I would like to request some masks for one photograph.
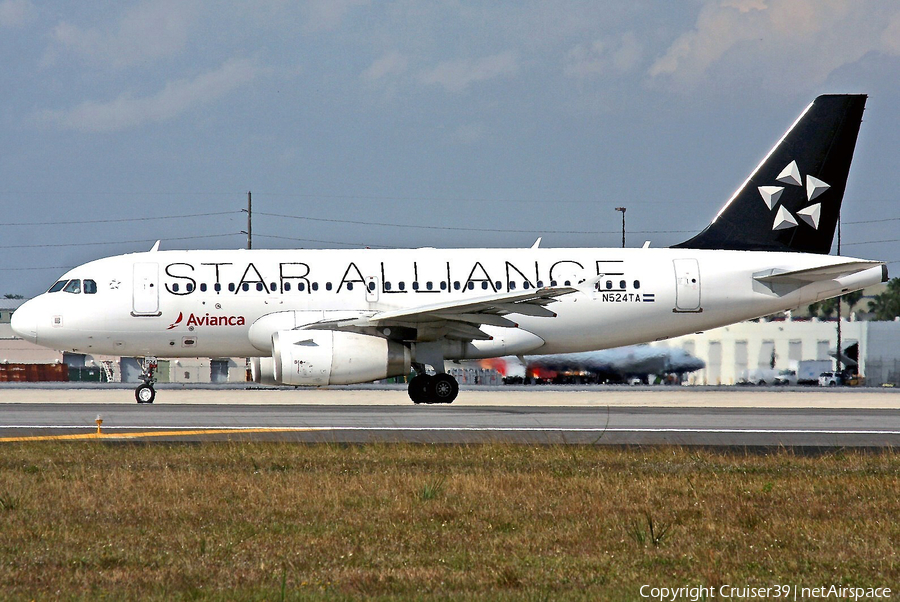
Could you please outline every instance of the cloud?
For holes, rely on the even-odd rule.
[[[191,3],[174,0],[153,0],[144,2],[126,11],[117,24],[114,31],[108,31],[95,27],[85,29],[67,22],[60,22],[54,29],[51,35],[54,45],[45,58],[45,64],[54,62],[60,52],[82,56],[118,68],[126,67],[176,55],[184,50],[188,39],[189,28],[194,16],[194,9]]]
[[[33,19],[36,14],[36,10],[30,0],[3,0],[0,4],[0,27],[7,28],[12,28],[21,26]]]
[[[382,80],[388,77],[394,77],[399,76],[406,72],[408,68],[408,59],[402,54],[396,50],[387,53],[374,61],[371,66],[364,71],[361,75],[362,79],[372,82]]]
[[[767,89],[808,87],[821,84],[838,68],[855,62],[871,51],[896,55],[900,49],[900,7],[895,3],[871,0],[718,0],[706,2],[700,10],[694,28],[676,39],[662,56],[655,61],[647,73],[651,80],[678,88],[689,88],[709,82],[718,73],[732,74],[746,81],[760,82]]]
[[[450,140],[455,143],[463,145],[472,145],[484,139],[486,134],[484,125],[480,123],[474,123],[470,124],[464,124],[457,127],[450,135]]]
[[[204,73],[191,80],[183,79],[170,82],[156,95],[135,98],[129,94],[123,94],[111,101],[105,102],[87,101],[69,110],[46,110],[35,115],[35,120],[41,123],[51,124],[64,129],[86,132],[104,132],[119,131],[149,123],[158,123],[167,121],[198,106],[210,103],[231,91],[252,81],[260,70],[251,60],[244,59],[228,61],[215,70]]]
[[[371,0],[308,0],[304,6],[305,28],[309,31],[330,31],[336,29],[342,22],[349,11],[356,7],[369,4]]]
[[[583,79],[595,77],[612,72],[622,74],[632,71],[638,64],[642,55],[642,47],[633,33],[629,32],[620,36],[604,39],[597,39],[590,43],[577,45],[567,53],[563,72],[568,76]]]
[[[474,83],[481,82],[501,77],[508,77],[517,73],[519,69],[518,60],[516,54],[512,52],[505,52],[473,60],[466,59],[442,62],[432,69],[420,74],[420,81],[427,85],[439,85],[451,92],[459,93],[465,90]]]

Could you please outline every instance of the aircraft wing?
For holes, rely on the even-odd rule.
[[[345,319],[325,320],[306,325],[306,329],[348,330],[362,332],[367,328],[384,327],[395,327],[429,331],[451,339],[468,340],[491,340],[491,336],[482,331],[479,327],[483,325],[517,328],[518,324],[505,316],[515,314],[538,317],[555,317],[556,313],[545,308],[559,297],[579,291],[575,287],[543,287],[545,288],[516,292],[500,293],[472,298],[468,300],[439,303],[403,309],[379,312],[366,316],[358,316]]]
[[[851,261],[813,268],[789,271],[768,270],[762,273],[754,274],[754,279],[762,283],[779,284],[806,284],[823,280],[830,280],[857,273],[865,270],[884,265],[881,261]]]

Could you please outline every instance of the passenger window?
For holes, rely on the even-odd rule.
[[[523,289],[529,289],[531,286],[529,282],[528,281],[524,281],[523,284]]]
[[[543,288],[543,281],[538,280],[536,284],[537,288]]]
[[[495,284],[495,289],[497,290],[501,290],[502,288],[502,284],[500,281],[496,281]]]
[[[180,288],[178,283],[174,283],[172,286],[172,290],[174,293],[178,293]]]
[[[317,282],[313,282],[311,286],[312,290],[317,292],[319,287]]]
[[[291,284],[288,282],[287,281],[284,285],[284,290],[285,292],[289,292],[291,288]]]
[[[69,281],[63,290],[66,292],[74,294],[81,294],[81,281],[78,279],[74,279]]]
[[[401,281],[398,285],[399,290],[403,291],[404,289],[405,291],[405,282]]]
[[[557,281],[553,280],[551,280],[551,285],[552,287],[556,287],[557,285]]]
[[[97,290],[97,286],[95,281],[88,279],[84,280],[84,290],[85,294],[96,294]]]
[[[271,292],[275,292],[277,289],[277,284],[273,282],[271,283],[270,284],[270,290]]]
[[[429,281],[429,282],[426,283],[426,289],[430,291],[431,290],[433,290],[433,283]]]
[[[487,291],[489,284],[487,281],[483,281],[482,284],[482,289]]]
[[[243,283],[241,287],[244,292],[245,292],[249,291],[249,283]]]
[[[234,283],[230,283],[229,282],[228,287],[229,292],[235,292],[235,285]]]
[[[63,288],[67,282],[66,280],[62,280],[57,282],[49,289],[50,294],[51,293],[58,292],[63,289]]]
[[[325,287],[327,291],[331,291],[332,289],[332,283],[330,282],[326,282]]]
[[[453,286],[454,290],[460,290],[460,282],[455,280]]]
[[[201,292],[206,292],[207,290],[207,284],[205,283],[201,283],[199,287],[199,288]]]
[[[298,282],[298,290],[299,292],[303,292],[305,289],[305,284],[304,282],[300,282],[299,284]]]
[[[414,281],[412,284],[412,289],[418,291],[419,289],[419,285],[418,281]]]
[[[347,282],[347,291],[352,291],[353,289],[353,283],[351,282]]]
[[[221,291],[221,284],[219,283],[215,283],[214,285],[214,289],[217,293]]]
[[[619,284],[620,288],[624,290],[626,287],[626,281],[622,280],[621,280]]]
[[[469,290],[474,290],[474,282],[469,281],[467,284],[468,291]]]
[[[441,281],[440,284],[440,289],[442,290],[446,290],[447,288],[447,283],[443,281]]]
[[[376,286],[374,282],[369,282],[367,287],[369,291],[374,292],[376,288]]]
[[[385,281],[384,284],[385,291],[390,291],[391,289],[391,284],[389,281]]]
[[[186,283],[186,291],[189,293],[193,291],[194,290],[194,286],[192,283],[188,283],[187,285]]]
[[[262,292],[264,290],[264,286],[263,283],[259,282],[257,283],[256,284],[256,289],[258,292]]]
[[[515,282],[510,281],[509,284],[509,290],[511,291],[516,289],[516,287]]]
[[[633,284],[635,289],[639,289],[640,287],[640,282],[639,280],[635,280]]]

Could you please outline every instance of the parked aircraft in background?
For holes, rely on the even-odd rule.
[[[22,337],[37,344],[78,353],[145,357],[144,383],[134,392],[139,403],[154,401],[153,372],[156,357],[253,357],[256,379],[290,385],[320,385],[358,383],[416,372],[407,389],[414,403],[453,402],[458,383],[444,372],[444,360],[479,359],[509,355],[566,353],[611,348],[677,336],[794,308],[888,280],[885,263],[829,255],[866,99],[865,95],[826,95],[813,101],[702,233],[675,247],[658,249],[542,248],[499,249],[219,250],[152,251],[99,259],[69,270],[47,292],[23,304],[12,317],[12,328]]]
[[[612,349],[573,353],[488,359],[478,362],[482,367],[497,370],[507,379],[520,378],[526,381],[553,381],[570,380],[623,383],[637,378],[641,382],[650,384],[658,377],[673,375],[680,379],[684,374],[705,368],[705,362],[680,348],[655,347],[647,345],[636,345]]]

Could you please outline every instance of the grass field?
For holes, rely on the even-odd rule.
[[[841,453],[810,457],[782,453],[755,455],[671,448],[626,449],[511,445],[441,446],[376,444],[359,446],[235,443],[191,445],[112,445],[97,443],[37,443],[0,446],[0,599],[306,600],[375,599],[640,600],[639,586],[762,586],[774,584],[888,586],[900,585],[900,453]]]

